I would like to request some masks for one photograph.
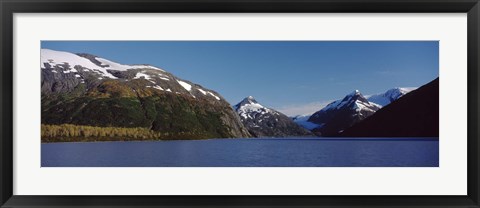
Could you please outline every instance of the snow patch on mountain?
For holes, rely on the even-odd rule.
[[[82,66],[86,68],[93,69],[100,68],[89,60],[85,58],[79,56],[72,53],[64,52],[60,51],[56,51],[48,49],[41,49],[41,68],[46,68],[44,64],[49,64],[50,66],[63,65],[67,63],[73,70],[74,66],[78,65]]]
[[[218,96],[211,92],[209,92],[207,93],[215,98],[215,99],[220,100],[220,98]]]
[[[157,89],[163,91],[165,90],[161,87],[157,85],[153,85],[155,86],[145,86],[148,88],[152,88]]]
[[[202,94],[206,95],[208,93],[202,89],[198,88],[198,89]]]
[[[139,79],[143,78],[149,80],[151,79],[151,76],[147,74],[140,72],[139,71],[133,79]]]
[[[389,90],[384,93],[366,96],[365,97],[371,102],[378,104],[382,106],[385,106],[396,100],[406,94],[418,88],[414,87],[403,87],[401,88],[394,88]]]
[[[363,110],[374,112],[376,112],[377,111],[372,109],[377,109],[383,107],[375,103],[371,102],[364,102],[357,100],[356,100],[353,108],[358,112],[362,111]]]
[[[214,97],[215,99],[220,100],[220,97],[219,97],[213,93],[209,91],[206,91],[200,88],[196,89],[201,92],[203,95],[207,95],[207,94]]]
[[[117,63],[104,58],[96,57],[95,59],[99,61],[100,61],[102,66],[106,66],[105,69],[120,71],[126,71],[129,69],[145,69],[145,68],[158,70],[163,71],[165,70],[153,66],[147,65],[126,65]]]
[[[48,49],[41,49],[41,68],[46,68],[46,63],[52,67],[57,66],[64,66],[68,64],[71,70],[65,70],[64,73],[77,72],[74,66],[80,66],[94,71],[103,76],[108,77],[112,79],[118,79],[111,74],[104,68],[100,67],[96,65],[86,58],[84,58],[75,54],[67,52],[57,51],[52,50]]]
[[[183,81],[179,80],[176,81],[184,88],[188,91],[191,91],[192,86],[189,84]]]
[[[239,111],[239,115],[244,118],[249,118],[253,119],[251,113],[254,112],[262,114],[269,113],[270,111],[269,109],[257,103],[250,103],[252,104],[247,104],[239,107],[237,110],[238,113]]]

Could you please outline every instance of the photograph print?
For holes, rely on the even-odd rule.
[[[42,41],[39,53],[41,74],[41,167],[439,167],[439,41]]]

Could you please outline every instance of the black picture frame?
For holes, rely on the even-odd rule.
[[[479,62],[480,58],[479,35],[480,5],[478,0],[334,0],[199,0],[70,0],[0,0],[1,18],[0,93],[0,108],[1,120],[0,133],[1,137],[0,148],[1,159],[0,168],[0,207],[163,207],[323,207],[370,207],[374,206],[393,207],[480,207],[479,198],[479,130],[478,126],[479,110]],[[257,13],[261,12],[270,13],[314,13],[318,12],[341,13],[467,13],[468,23],[468,185],[468,194],[464,196],[339,196],[185,196],[37,196],[13,195],[13,153],[12,146],[14,137],[13,132],[13,111],[14,107],[13,96],[13,13],[116,13],[118,12],[135,13],[154,13],[158,12],[173,13],[201,12],[224,13]]]

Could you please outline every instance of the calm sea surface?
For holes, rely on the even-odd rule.
[[[373,138],[333,139],[323,138],[319,139],[289,138],[287,139],[222,139],[179,141],[161,141],[97,142],[75,143],[45,143],[41,145],[41,167],[439,167],[439,143],[438,138],[421,138],[385,139]]]

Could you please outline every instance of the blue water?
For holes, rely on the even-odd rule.
[[[439,167],[439,143],[438,138],[381,139],[376,138],[368,139],[330,139],[326,138],[318,139],[291,138],[289,139],[222,139],[179,141],[162,141],[96,142],[74,143],[45,143],[41,145],[41,167]]]

